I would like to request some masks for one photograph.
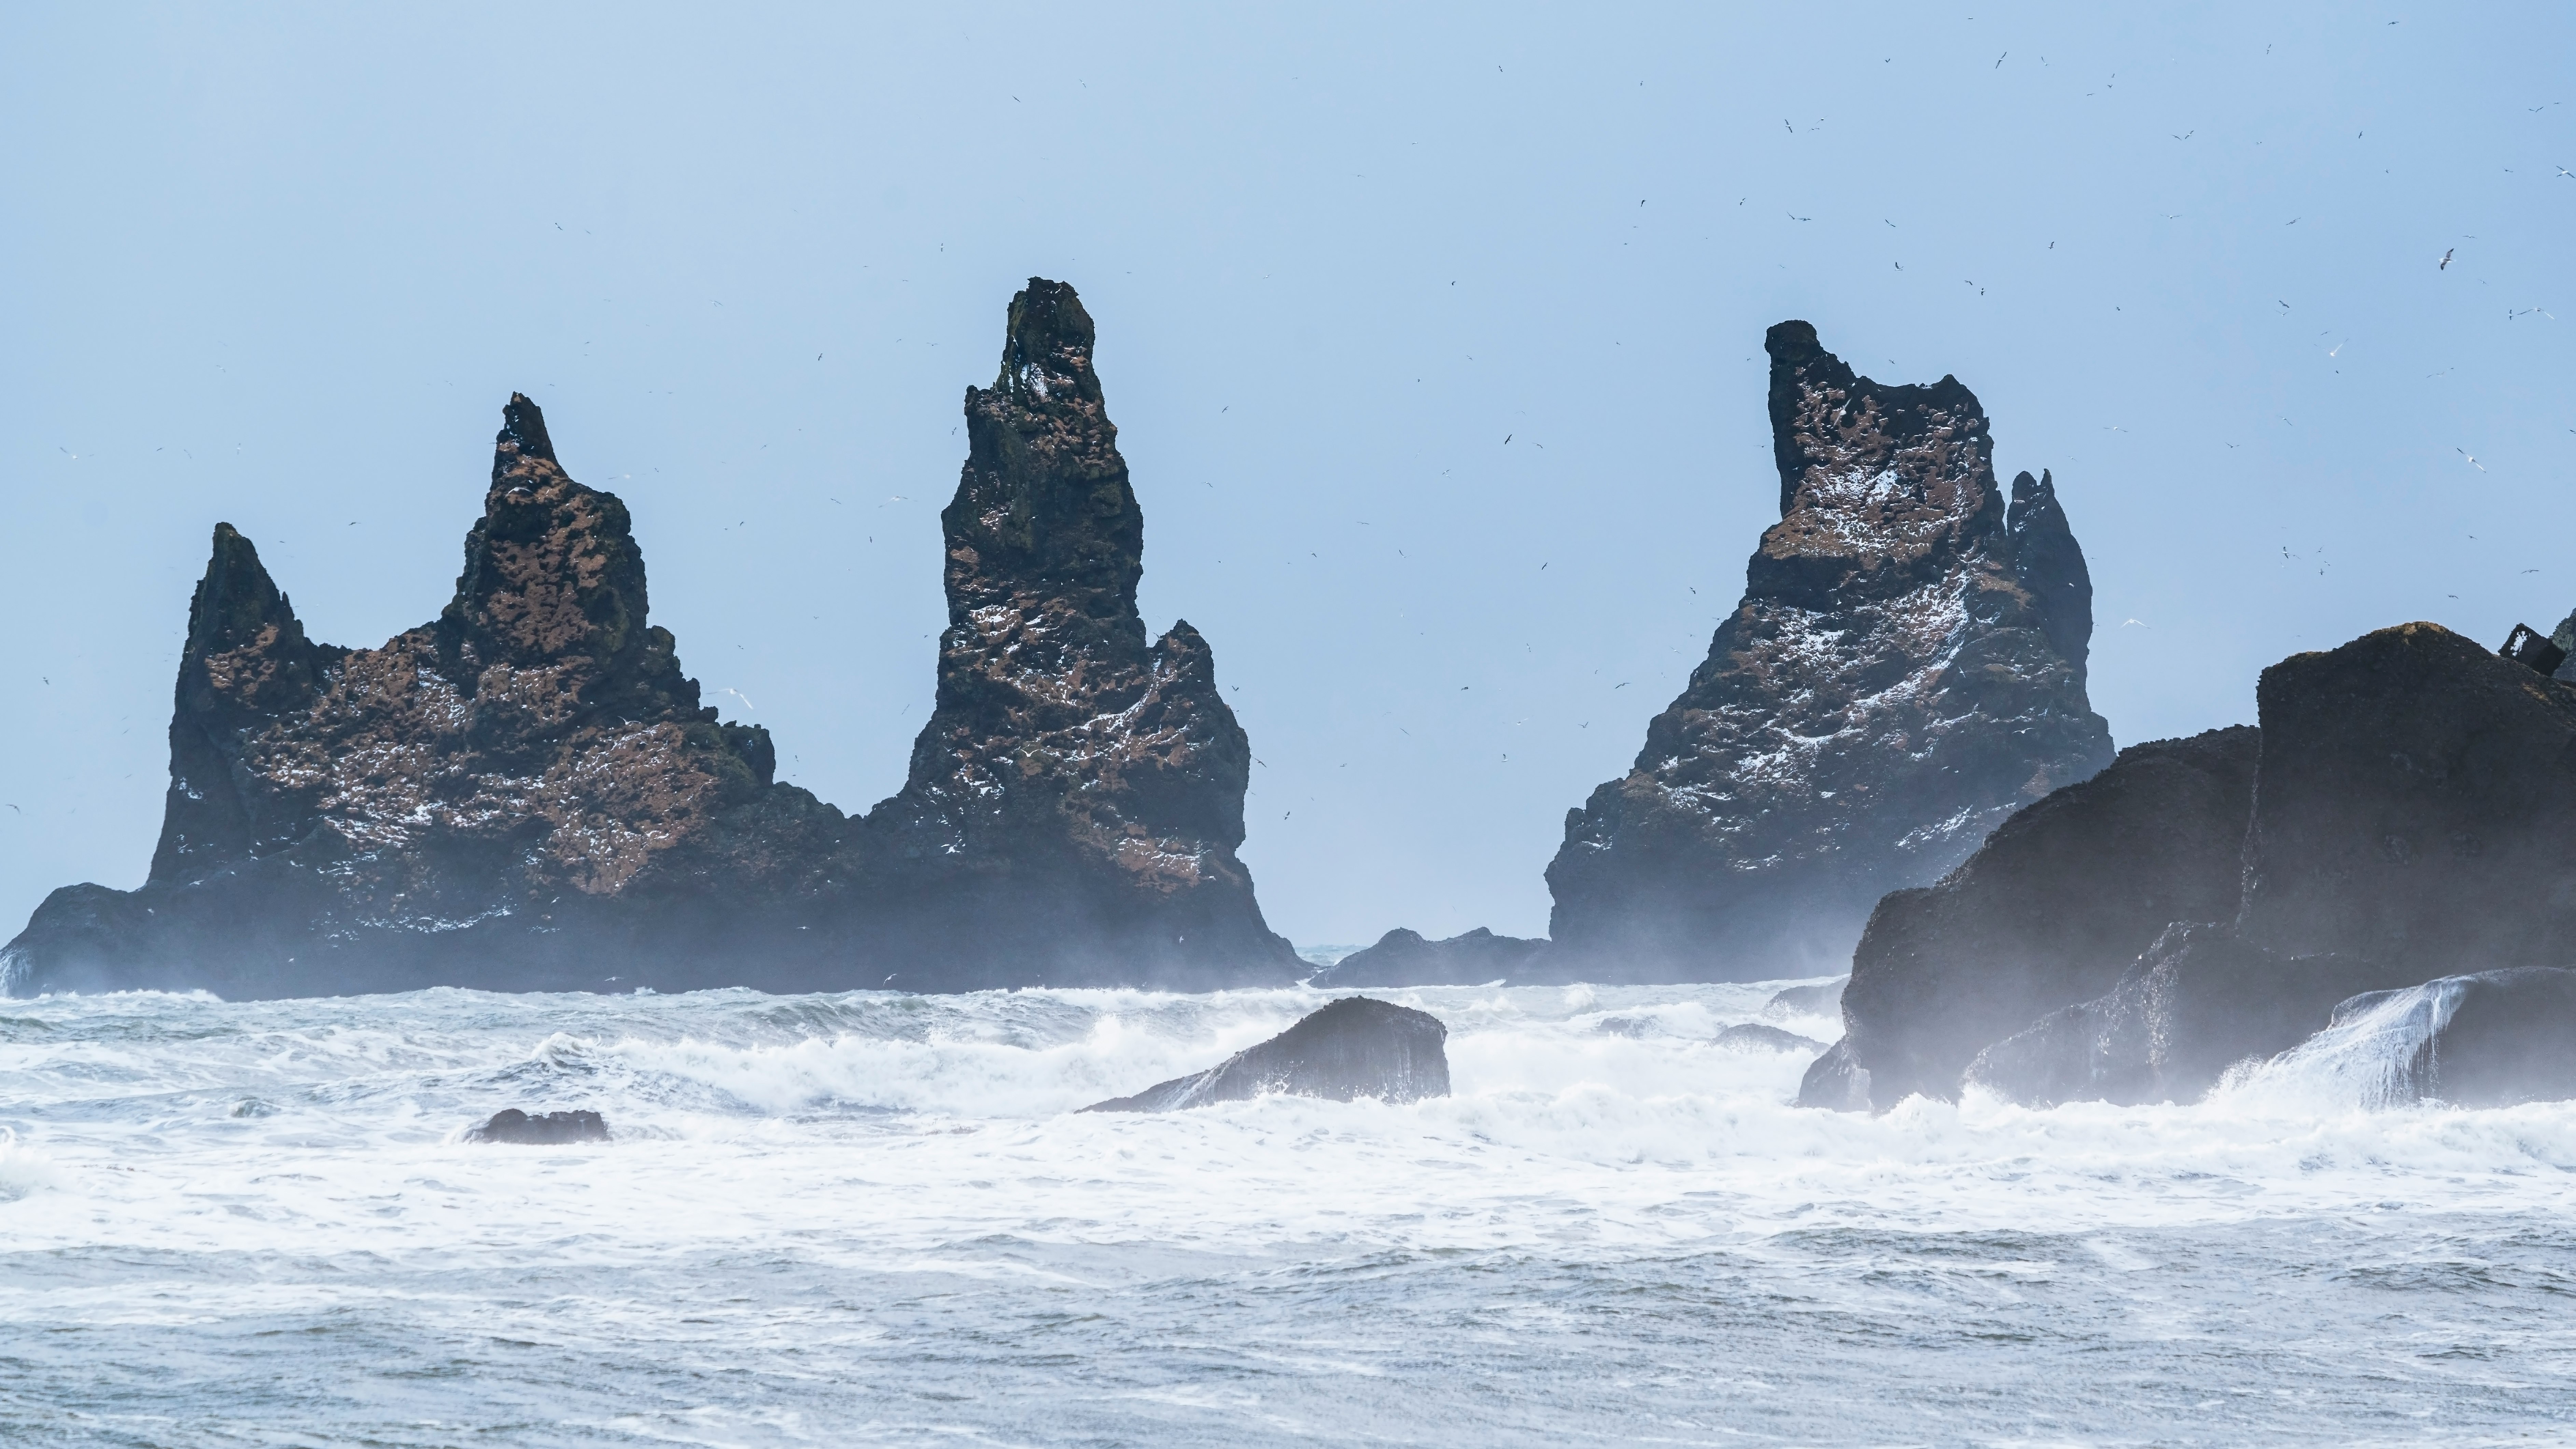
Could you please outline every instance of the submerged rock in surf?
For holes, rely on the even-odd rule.
[[[1982,406],[1954,377],[1926,386],[1890,386],[1859,375],[1823,348],[1809,323],[1791,321],[1769,330],[1770,408],[1782,514],[1749,562],[1745,593],[1679,697],[1652,722],[1631,770],[1568,813],[1563,844],[1549,868],[1552,974],[1597,981],[1755,980],[1841,969],[1875,902],[1891,889],[1928,884],[1960,862],[2013,810],[2101,769],[2113,756],[2108,728],[2086,699],[2085,664],[2092,623],[2089,575],[2048,476],[2016,478],[2008,517]]]
[[[1749,1023],[1726,1027],[1713,1040],[1713,1045],[1730,1050],[1764,1050],[1778,1052],[1812,1052],[1825,1049],[1825,1043],[1766,1024]]]
[[[534,1145],[560,1145],[580,1142],[608,1140],[609,1133],[603,1117],[596,1111],[578,1109],[532,1114],[513,1108],[496,1113],[486,1124],[469,1132],[466,1141]]]
[[[1803,1075],[1795,1106],[1837,1111],[1867,1111],[1871,1109],[1870,1073],[1853,1061],[1847,1038],[1836,1042],[1813,1061]]]
[[[2101,774],[2053,793],[2006,820],[1967,861],[1932,887],[1893,892],[1879,902],[1858,945],[1841,1003],[1852,1060],[1869,1070],[1873,1103],[1884,1110],[1910,1094],[1955,1097],[1962,1074],[1979,1051],[2059,1010],[2102,996],[2174,921],[2220,921],[2234,915],[2242,883],[2241,851],[2252,808],[2260,735],[2241,726],[2129,747]]]
[[[1832,1016],[1839,1014],[1841,1001],[1850,977],[1844,976],[1830,981],[1804,986],[1785,988],[1774,994],[1761,1010],[1763,1015],[1775,1018],[1806,1015]]]
[[[1523,983],[1548,946],[1547,940],[1501,936],[1482,926],[1457,936],[1434,941],[1406,928],[1391,929],[1373,945],[1344,957],[1319,974],[1319,983],[1337,987],[1403,987],[1437,985],[1481,985],[1499,980]]]
[[[1132,1096],[1101,1102],[1081,1110],[1089,1112],[1160,1112],[1279,1094],[1347,1101],[1368,1097],[1396,1104],[1450,1094],[1444,1025],[1429,1013],[1363,997],[1348,997],[1325,1006],[1268,1041],[1247,1049],[1208,1071],[1158,1084]]]

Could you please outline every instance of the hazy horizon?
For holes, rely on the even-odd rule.
[[[2121,745],[2250,720],[2256,672],[2283,655],[2418,618],[2494,643],[2576,608],[2576,581],[2546,542],[2576,445],[2564,240],[2576,218],[2565,11],[2528,5],[2461,16],[2204,7],[2148,19],[1983,6],[1849,16],[1308,10],[1295,22],[1174,10],[1086,18],[1033,8],[893,19],[823,9],[700,22],[677,10],[449,14],[18,12],[0,18],[12,134],[4,438],[21,706],[1,722],[0,937],[58,884],[139,884],[160,822],[171,678],[211,527],[242,528],[316,639],[365,648],[438,613],[480,504],[502,401],[534,397],[571,475],[630,504],[654,603],[710,704],[773,730],[783,777],[856,814],[895,790],[930,699],[941,602],[938,512],[956,485],[962,391],[992,380],[1007,300],[1033,274],[1073,283],[1100,327],[1098,366],[1144,511],[1147,627],[1197,626],[1257,754],[1244,853],[1272,926],[1302,944],[1367,942],[1389,927],[1542,934],[1563,812],[1624,769],[1730,609],[1778,496],[1764,409],[1763,328],[1802,317],[1855,369],[1890,382],[1959,377],[1992,417],[1998,473],[2052,470],[2097,587],[2091,697]]]

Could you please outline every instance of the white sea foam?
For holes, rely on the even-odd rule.
[[[2489,1219],[2516,1242],[2576,1214],[2576,1106],[2369,1108],[2371,1074],[2414,1020],[2392,1003],[2195,1106],[1908,1104],[1877,1118],[1790,1107],[1809,1054],[1719,1044],[1726,1028],[1758,1020],[1824,1042],[1838,1020],[1764,1016],[1769,984],[1375,991],[1446,1021],[1455,1096],[1407,1105],[1272,1098],[1157,1116],[1075,1110],[1206,1066],[1275,1033],[1330,997],[1302,989],[1183,996],[1121,991],[522,997],[451,991],[337,1001],[252,1003],[141,995],[15,1002],[0,1023],[0,1322],[20,1343],[75,1344],[40,1327],[111,1335],[97,1353],[44,1360],[42,1380],[76,1396],[105,1363],[187,1356],[204,1336],[363,1325],[337,1372],[369,1377],[380,1341],[430,1355],[418,1401],[350,1401],[338,1437],[412,1443],[417,1419],[510,1425],[573,1414],[560,1387],[462,1419],[434,1364],[496,1334],[550,1387],[614,1366],[563,1441],[914,1442],[948,1430],[852,1431],[884,1406],[823,1411],[815,1384],[853,1379],[933,1388],[951,1430],[1012,1442],[1302,1442],[1257,1411],[1190,1397],[1230,1382],[1357,1442],[1398,1421],[1432,1436],[1459,1404],[1418,1362],[1477,1364],[1519,1342],[1591,1367],[1509,1372],[1580,1425],[1658,1392],[1632,1379],[1611,1404],[1587,1400],[1672,1333],[1722,1333],[1736,1311],[1757,1313],[1762,1335],[1703,1346],[1726,1361],[1756,1353],[1734,1395],[1825,1370],[1774,1321],[1786,1303],[1942,1343],[1962,1302],[1991,1317],[2036,1293],[2111,1294],[2150,1345],[2173,1342],[2168,1302],[2227,1290],[2227,1262],[2176,1287],[2176,1265],[2255,1242],[2265,1263],[2331,1233],[2336,1267],[2290,1269],[2329,1285],[2360,1256],[2411,1283],[2423,1225]],[[1036,1401],[987,1396],[985,1375],[1054,1374],[1050,1334],[1105,1323],[1140,1376],[1108,1397],[1059,1383]],[[548,1151],[470,1144],[463,1131],[502,1106],[601,1110],[614,1140]],[[236,1392],[222,1358],[163,1408],[182,1418]],[[1909,1393],[1928,1403],[1982,1348],[1970,1337]],[[785,1374],[760,1391],[704,1397],[748,1362]],[[1197,1367],[1217,1343],[1252,1379],[1210,1379]],[[476,1382],[515,1382],[511,1358],[477,1358]],[[117,1380],[120,1403],[162,1392],[150,1377]],[[813,1408],[801,1430],[766,1417],[780,1403]],[[2297,1313],[2379,1313],[2372,1298]],[[2304,1421],[2245,1418],[2240,1438]],[[1827,1372],[1815,1403],[1854,1392]],[[2117,1320],[2076,1319],[2087,1345]],[[1947,1413],[1987,1413],[1964,1387]],[[1928,1437],[1890,1419],[1879,1438]],[[2514,1351],[2559,1353],[2546,1333]],[[1778,1432],[1815,1439],[1794,1412]]]

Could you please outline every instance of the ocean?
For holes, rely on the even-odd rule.
[[[2576,1440],[2576,1103],[2481,1111],[2377,1104],[2368,1040],[2317,1043],[2186,1107],[1913,1102],[1875,1119],[1789,1107],[1810,1052],[1731,1048],[1717,1033],[1754,1020],[1829,1042],[1836,1020],[1765,1014],[1773,984],[1373,990],[1446,1021],[1456,1096],[1407,1106],[1275,1098],[1158,1117],[1072,1110],[1213,1064],[1329,1000],[1321,992],[522,996],[462,992],[252,1003],[145,993],[0,1002],[0,1441],[12,1445],[612,1445],[2522,1444]],[[611,1142],[545,1149],[468,1143],[464,1130],[506,1106],[600,1110]]]

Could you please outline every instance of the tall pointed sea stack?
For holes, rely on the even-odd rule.
[[[312,643],[246,537],[219,524],[179,665],[164,830],[147,882],[133,893],[84,884],[55,891],[0,956],[0,992],[199,987],[237,998],[471,986],[498,989],[968,989],[995,985],[1283,985],[1303,971],[1288,943],[1267,930],[1240,859],[1249,747],[1216,689],[1209,646],[1184,622],[1150,646],[1136,608],[1143,525],[1091,367],[1092,325],[1070,288],[1036,280],[1014,303],[1001,379],[967,396],[971,456],[946,521],[950,627],[942,642],[937,704],[902,792],[859,820],[773,779],[775,751],[765,729],[722,722],[681,669],[671,633],[649,623],[644,566],[623,503],[568,476],[533,402],[513,395],[453,598],[436,620],[368,651]]]
[[[1769,330],[1770,400],[1782,514],[1750,561],[1745,595],[1678,699],[1652,722],[1635,766],[1568,815],[1565,843],[1546,874],[1554,895],[1552,969],[1600,980],[1756,979],[1843,969],[1874,901],[1892,889],[1929,883],[1966,857],[2012,810],[2100,769],[2113,754],[2107,726],[2086,701],[2083,667],[2091,629],[2090,580],[2049,478],[2016,478],[2009,517],[1994,476],[1987,421],[1974,395],[1952,377],[1928,386],[1887,386],[1857,375],[1820,345],[1813,327],[1792,320]]]
[[[1151,645],[1137,607],[1144,525],[1093,365],[1094,325],[1071,286],[1035,278],[1012,300],[1000,372],[991,388],[967,390],[968,455],[955,497],[943,512],[949,625],[942,637],[936,710],[916,741],[906,787],[867,819],[902,915],[889,926],[893,955],[972,935],[976,959],[949,968],[979,985],[1037,976],[1053,985],[1145,981],[1201,986],[1285,978],[1300,968],[1291,946],[1266,928],[1238,850],[1251,757],[1246,737],[1218,692],[1209,644],[1184,620]]]

